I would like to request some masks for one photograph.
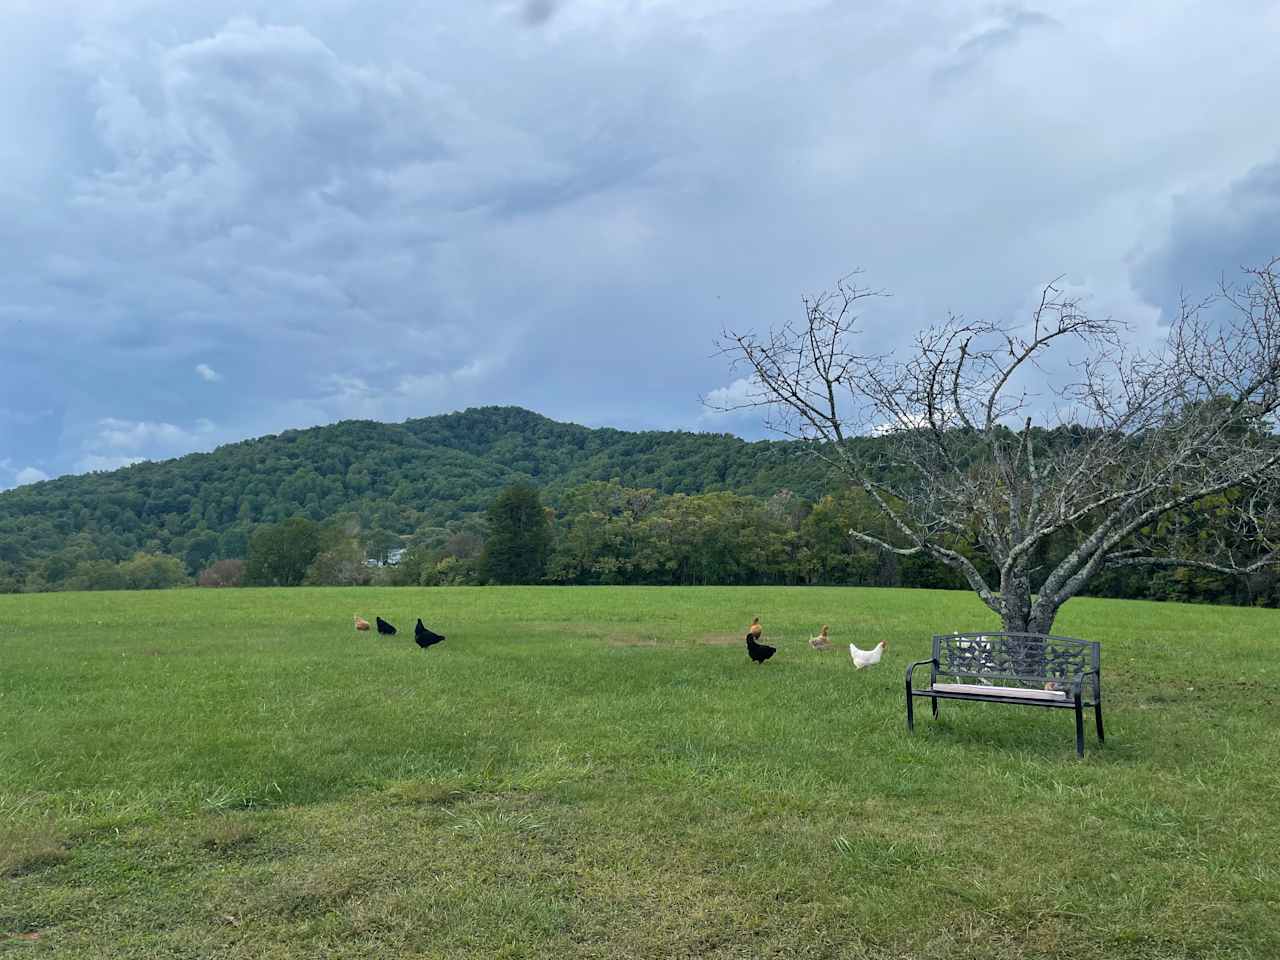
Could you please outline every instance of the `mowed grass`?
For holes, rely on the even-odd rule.
[[[459,957],[1278,958],[1280,950],[1280,613],[1270,611],[1076,599],[1063,609],[1056,632],[1102,641],[1108,744],[1075,759],[1071,712],[944,702],[939,722],[919,714],[914,738],[904,731],[903,666],[927,656],[932,632],[996,627],[995,619],[968,593],[839,589],[456,588],[190,591],[0,597],[0,955],[83,957]],[[890,643],[882,665],[856,672],[843,648],[815,654],[805,641],[825,622],[835,642]],[[740,637],[755,614],[780,653],[763,667],[749,663]],[[389,618],[403,633],[392,640],[352,631],[351,613]],[[417,615],[449,639],[424,653],[410,639]]]

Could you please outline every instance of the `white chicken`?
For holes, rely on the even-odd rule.
[[[869,651],[861,650],[851,643],[849,645],[850,654],[856,668],[860,669],[879,663],[887,643],[882,641]]]

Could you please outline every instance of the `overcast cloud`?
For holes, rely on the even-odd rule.
[[[0,487],[210,448],[230,440],[351,417],[397,420],[488,404],[516,404],[593,426],[759,431],[750,419],[708,415],[698,396],[737,397],[749,390],[712,347],[721,325],[766,328],[854,267],[895,296],[866,317],[868,337],[883,348],[949,311],[1007,319],[1026,309],[1038,286],[1062,273],[1096,310],[1130,319],[1136,338],[1155,337],[1180,288],[1207,292],[1221,274],[1280,253],[1279,2],[1062,2],[1031,4],[685,0],[463,0],[452,4],[338,0],[173,4],[141,0],[9,0],[0,56]]]

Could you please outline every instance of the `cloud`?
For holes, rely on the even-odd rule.
[[[522,15],[525,22],[531,26],[541,26],[550,20],[554,15],[559,5],[558,0],[525,0],[522,6]]]
[[[88,214],[110,219],[125,216],[150,221],[142,244],[207,242],[232,231],[252,247],[276,233],[284,217],[302,227],[301,246],[324,241],[309,233],[319,227],[344,234],[361,226],[353,217],[392,214],[406,204],[415,212],[465,209],[495,188],[508,190],[525,176],[536,180],[554,173],[529,139],[510,127],[478,116],[454,89],[408,67],[351,64],[306,27],[265,24],[248,18],[233,20],[211,36],[165,48],[141,49],[126,56],[87,47],[80,56],[96,75],[88,94],[95,107],[95,130],[110,159],[107,168],[80,179],[76,204]],[[325,276],[311,273],[305,281],[325,287]],[[266,261],[262,269],[280,269],[279,262]]]
[[[710,420],[720,419],[735,413],[738,408],[744,407],[760,399],[762,394],[759,388],[751,378],[738,378],[726,386],[716,388],[708,392],[703,399],[703,409],[699,419]]]
[[[50,479],[49,475],[37,468],[29,466],[17,471],[15,478],[15,486],[20,486],[45,481]]]
[[[159,447],[184,447],[195,441],[196,436],[171,423],[138,422],[112,418],[100,419],[96,442],[110,449],[131,450]]]
[[[145,461],[149,458],[141,457],[119,456],[106,456],[95,454],[87,454],[75,462],[75,472],[80,473],[103,471],[113,471]]]
[[[205,363],[200,363],[195,366],[195,371],[200,378],[206,382],[218,382],[223,379],[221,374]]]
[[[50,478],[46,472],[36,467],[30,465],[22,468],[16,468],[11,457],[0,458],[0,491],[11,489],[18,486],[44,481]]]
[[[1012,46],[1029,33],[1040,30],[1059,28],[1063,25],[1050,15],[1011,5],[1000,10],[987,22],[982,24],[959,44],[943,65],[934,70],[933,81],[940,86],[945,86],[972,72],[987,59]]]
[[[424,408],[436,408],[462,398],[482,403],[483,382],[506,367],[514,344],[509,343],[489,351],[478,353],[456,367],[445,366],[429,372],[399,373],[382,377],[335,374],[325,378],[314,395],[302,403],[316,412],[311,415],[318,422],[351,418],[359,419],[400,420],[408,418]]]
[[[192,452],[210,450],[220,442],[236,438],[223,433],[215,423],[207,418],[197,418],[190,429],[168,422],[138,421],[114,417],[100,418],[81,440],[79,455],[71,466],[73,472],[111,470],[148,460],[166,459]]]
[[[1167,233],[1146,252],[1137,256],[1133,272],[1135,286],[1148,301],[1161,307],[1167,320],[1177,311],[1181,291],[1195,301],[1214,292],[1220,279],[1233,283],[1241,280],[1240,268],[1261,267],[1280,254],[1280,155],[1268,162],[1260,164],[1221,187],[1186,191],[1175,198]]]
[[[760,330],[797,318],[799,301],[859,265],[895,299],[866,313],[863,338],[877,352],[892,350],[951,310],[1003,320],[1020,317],[1026,290],[1068,271],[1108,310],[1137,311],[1172,279],[1232,270],[1266,235],[1270,182],[1241,175],[1274,164],[1280,142],[1266,123],[1280,71],[1269,45],[1280,14],[1245,3],[1216,6],[1213,31],[1168,5],[992,5],[984,0],[836,5],[824,0],[743,6],[720,0],[618,4],[532,0],[426,5],[380,0],[359,4],[269,0],[170,6],[135,0],[46,0],[5,20],[12,55],[0,59],[0,412],[0,456],[56,474],[116,459],[167,457],[244,437],[356,415],[395,419],[508,402],[589,425],[757,430],[753,414],[715,420],[699,402],[709,383],[735,389],[713,339],[725,325]],[[203,365],[237,389],[204,390]],[[1134,336],[1157,336],[1143,320]]]

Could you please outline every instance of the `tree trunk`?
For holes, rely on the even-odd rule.
[[[1034,605],[1028,623],[1028,632],[1046,635],[1050,634],[1060,604],[1049,603],[1045,598],[1040,598]]]
[[[1015,569],[1006,576],[1002,576],[1001,588],[1000,613],[1004,630],[1010,632],[1033,632],[1030,627],[1032,605],[1029,580],[1023,571]]]
[[[1002,577],[1002,588],[1000,605],[1003,628],[1006,632],[1047,635],[1051,629],[1059,604],[1052,603],[1042,596],[1033,600],[1030,581],[1024,569],[1019,566],[1014,568],[1007,577]],[[1031,676],[1042,676],[1045,671],[1042,647],[1035,643],[1010,642],[1010,649],[1013,654],[1012,669],[1019,674]]]

